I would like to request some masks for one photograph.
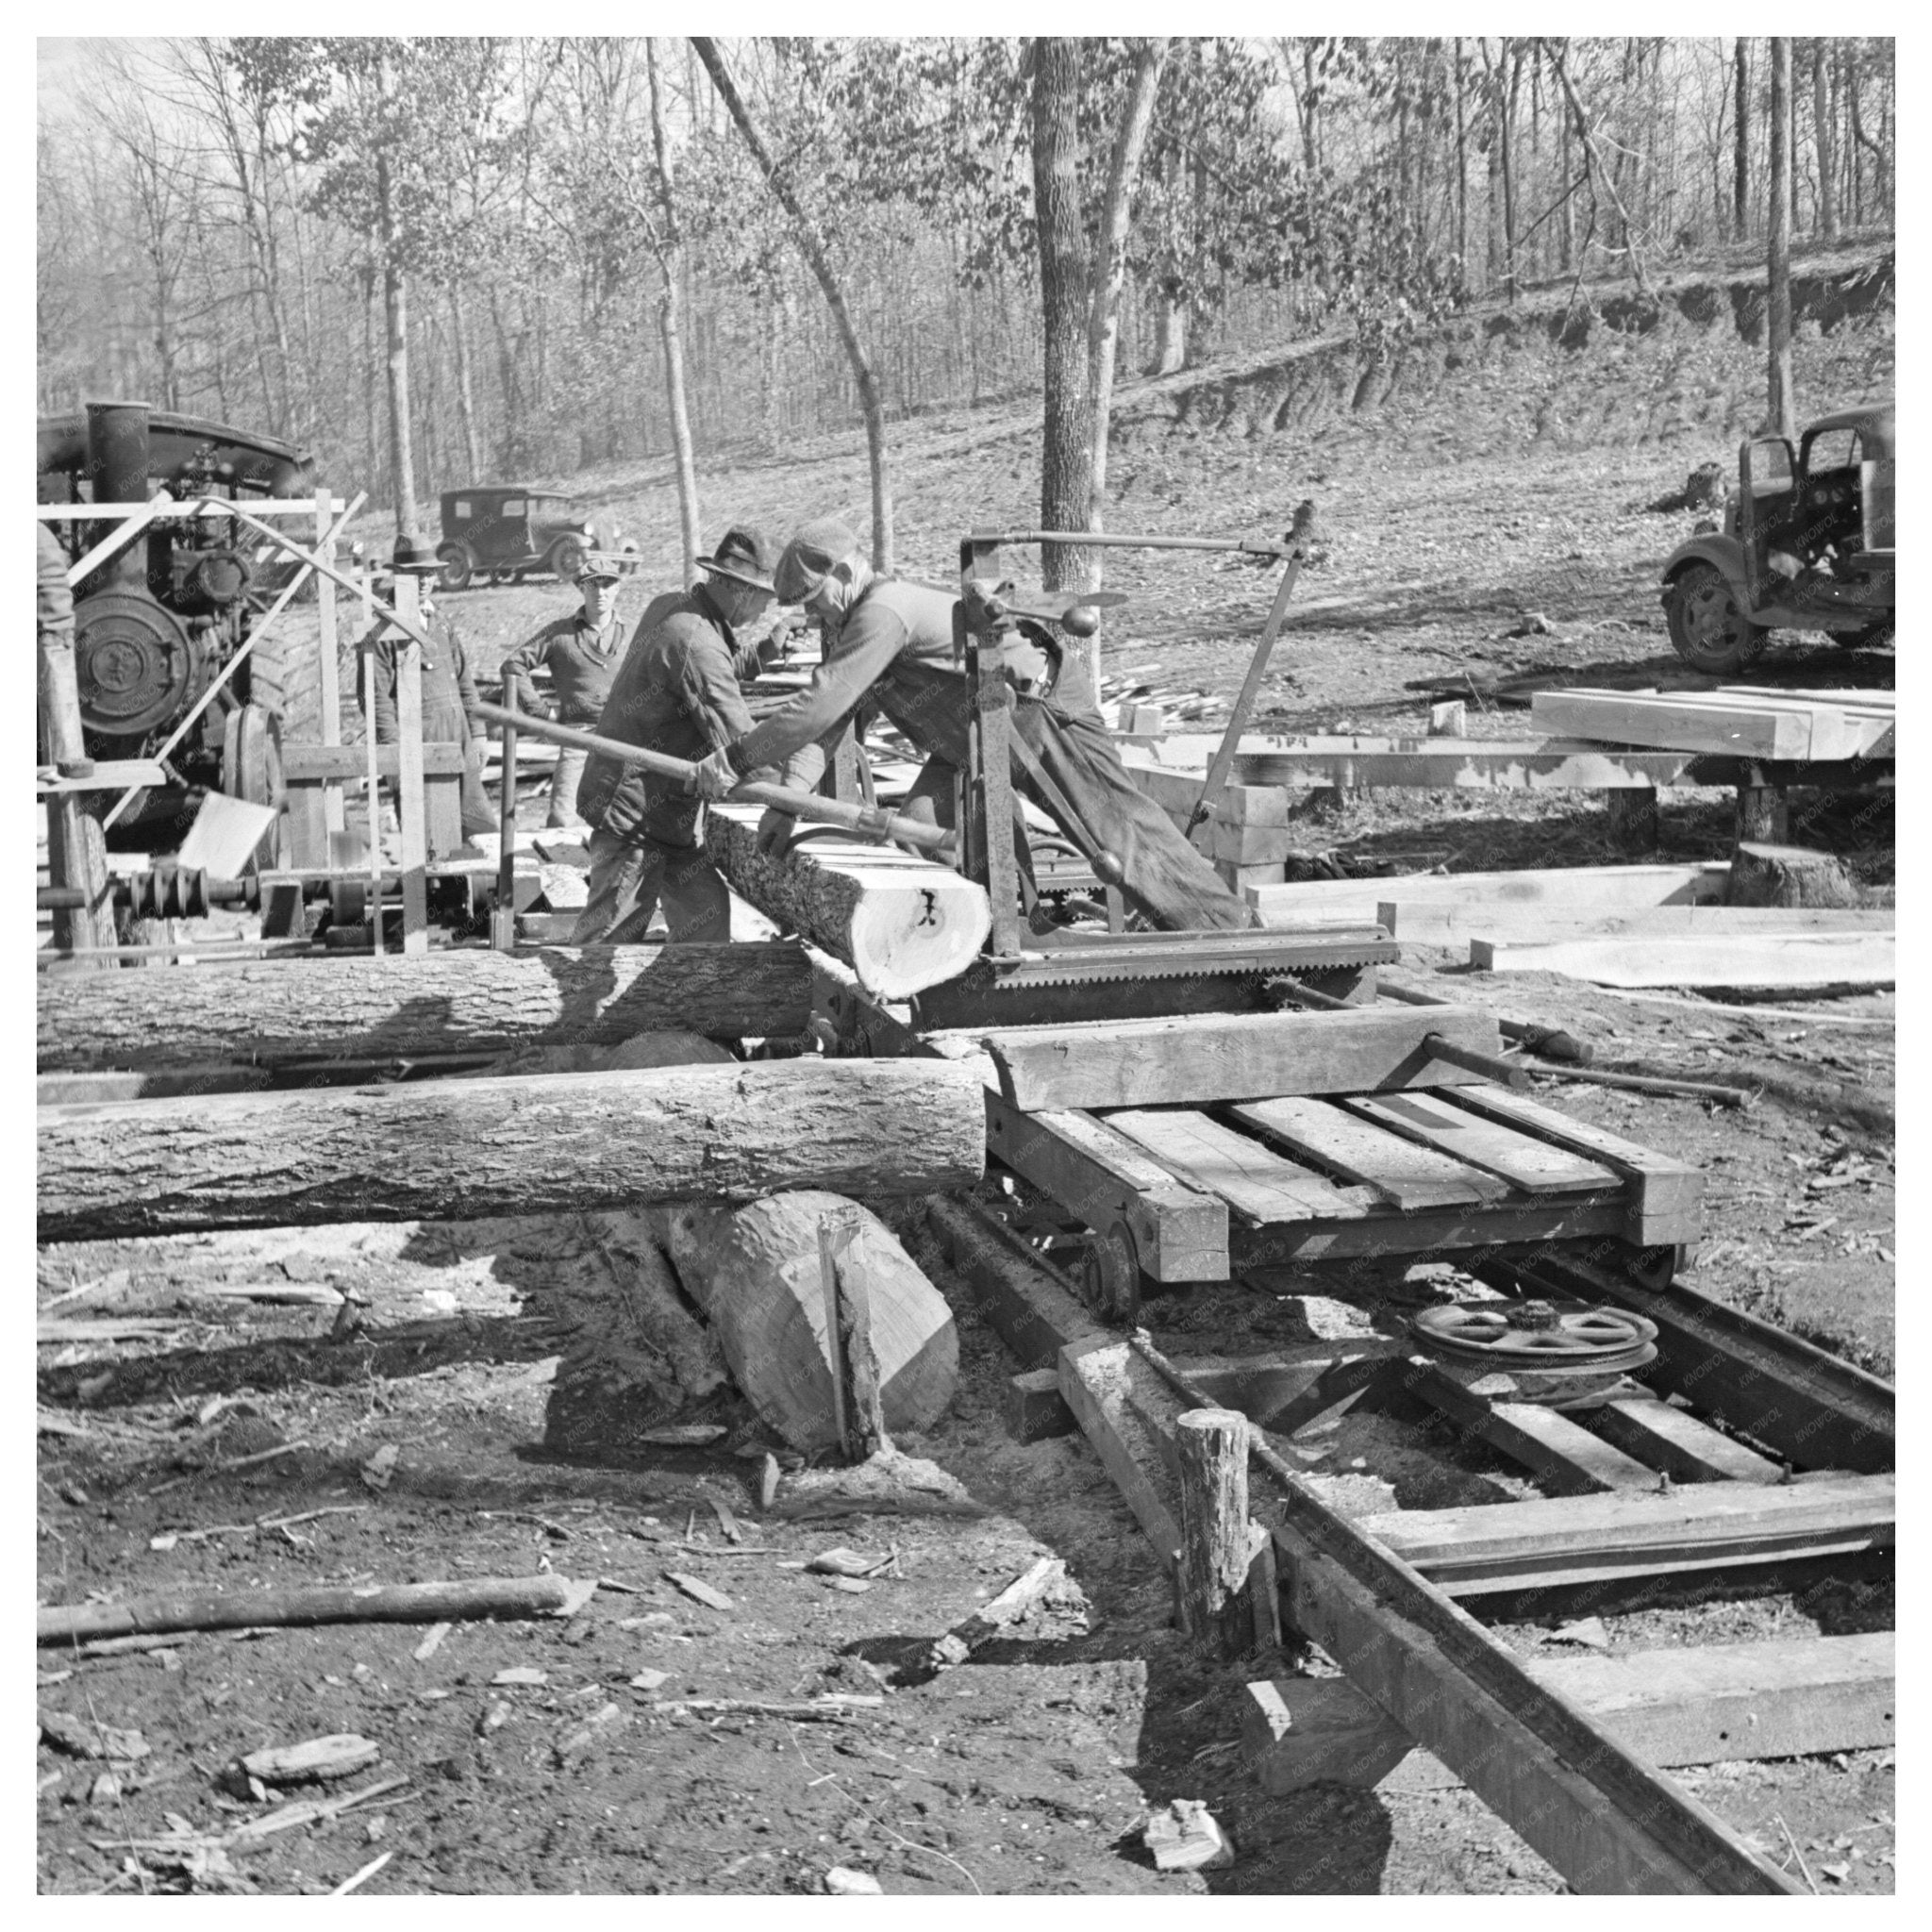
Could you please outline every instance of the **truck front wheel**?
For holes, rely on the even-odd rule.
[[[1760,656],[1770,636],[1767,627],[1752,623],[1744,614],[1725,575],[1713,565],[1701,563],[1688,566],[1672,580],[1666,599],[1667,624],[1672,645],[1686,662],[1702,673],[1729,675],[1743,670]]]

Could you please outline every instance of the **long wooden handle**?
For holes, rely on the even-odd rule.
[[[728,796],[733,800],[765,805],[795,817],[916,845],[935,853],[948,853],[955,848],[954,834],[920,820],[774,784],[744,780]],[[476,705],[476,716],[559,744],[601,754],[665,776],[690,781],[698,768],[690,761],[481,701]]]

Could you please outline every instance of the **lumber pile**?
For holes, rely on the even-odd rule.
[[[1884,691],[1781,691],[1751,687],[1725,687],[1708,691],[1624,691],[1583,688],[1533,693],[1532,721],[1540,729],[1611,743],[1732,755],[1769,761],[1811,762],[1893,758],[1895,741],[1895,697]]]
[[[811,1009],[810,968],[796,943],[555,948],[516,954],[467,949],[425,957],[259,962],[206,971],[42,974],[37,982],[38,1071],[140,1070],[254,1059],[391,1057],[557,1044],[615,1044],[648,1030],[687,1029],[717,1038],[785,1036],[803,1031]]]
[[[707,845],[712,858],[735,891],[764,913],[801,933],[852,966],[864,989],[881,999],[900,1000],[958,975],[976,955],[991,930],[991,912],[984,891],[966,877],[929,859],[846,836],[813,834],[774,858],[756,850],[757,809],[724,806],[707,813]]]
[[[1244,894],[1267,925],[1292,928],[1312,923],[1377,920],[1384,907],[1394,906],[1398,922],[1411,908],[1465,907],[1479,903],[1503,904],[1542,911],[1599,914],[1613,909],[1721,902],[1725,897],[1730,869],[1723,861],[1678,865],[1598,866],[1530,871],[1418,874],[1391,879],[1329,880],[1250,886]]]
[[[861,1356],[870,1361],[885,1431],[918,1431],[931,1426],[949,1405],[958,1384],[959,1344],[949,1307],[890,1230],[870,1212],[829,1192],[800,1190],[741,1206],[691,1200],[652,1213],[649,1220],[686,1291],[707,1315],[715,1342],[743,1395],[791,1446],[803,1454],[841,1444],[845,1433],[839,1397],[843,1370],[853,1354],[852,1339],[832,1332],[834,1299],[861,1309]],[[846,1234],[832,1263],[838,1280],[826,1283],[820,1230],[830,1220]]]
[[[978,1071],[941,1059],[798,1060],[780,1061],[154,1100],[38,1110],[39,1231],[42,1241],[93,1240],[234,1227],[432,1219],[625,1208],[692,1197],[745,1200],[795,1187],[911,1194],[969,1185],[984,1172],[984,1106]]]
[[[1812,933],[1557,940],[1541,943],[1474,940],[1471,946],[1471,964],[1486,972],[1546,971],[1613,987],[1883,987],[1896,984],[1894,933],[1888,931],[1817,932]]]

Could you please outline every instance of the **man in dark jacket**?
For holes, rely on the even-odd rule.
[[[787,783],[809,790],[823,767],[821,741],[871,693],[885,715],[929,758],[902,810],[947,824],[952,821],[954,774],[967,766],[971,702],[962,667],[955,662],[950,592],[874,575],[850,528],[830,518],[804,525],[779,558],[774,583],[780,601],[800,603],[824,625],[825,654],[808,687],[752,729],[738,731],[700,764],[697,788],[705,799],[722,798],[755,769],[791,762]],[[1174,930],[1249,927],[1254,916],[1150,797],[1135,787],[1102,720],[1079,653],[1058,662],[1022,635],[1008,642],[1005,670],[1016,691],[1012,726],[1081,822],[1075,830],[1119,858],[1125,900],[1150,924]],[[1059,814],[1015,759],[1012,783],[1051,817]],[[769,812],[758,840],[764,848],[790,836],[784,815]]]
[[[454,742],[463,746],[464,763],[460,790],[461,829],[464,840],[499,831],[498,818],[489,808],[481,778],[484,732],[475,716],[477,697],[472,668],[460,636],[450,622],[434,614],[433,590],[440,564],[432,556],[424,566],[405,566],[418,582],[419,626],[430,641],[421,651],[422,734],[425,742]],[[404,638],[382,619],[373,647],[375,670],[375,732],[379,745],[397,742],[397,672]]]
[[[773,598],[771,545],[754,529],[728,530],[713,555],[697,558],[706,578],[691,591],[655,599],[621,666],[596,728],[597,734],[692,761],[749,730],[753,723],[739,684],[758,667],[758,647],[739,640],[768,609]],[[729,938],[729,891],[704,851],[701,825],[703,802],[677,782],[592,753],[578,791],[579,809],[592,824],[588,904],[571,938],[575,945],[604,941],[621,925],[638,938],[660,898],[672,941],[722,941]]]
[[[541,714],[531,677],[540,667],[548,670],[554,700],[549,713],[559,723],[582,729],[593,729],[610,695],[617,670],[624,658],[622,621],[616,609],[619,573],[606,561],[592,555],[576,576],[582,601],[579,609],[552,622],[502,661],[505,691],[513,692],[519,709]],[[579,748],[558,746],[551,785],[547,826],[559,827],[581,824],[575,802],[589,754]]]

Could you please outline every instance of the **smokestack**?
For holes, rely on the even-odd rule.
[[[145,403],[87,403],[89,461],[87,473],[92,487],[92,500],[101,503],[142,503],[148,500],[149,408]],[[148,543],[139,538],[125,546],[92,577],[89,591],[119,590],[142,592],[146,589]],[[91,541],[108,534],[108,525],[94,525]]]

